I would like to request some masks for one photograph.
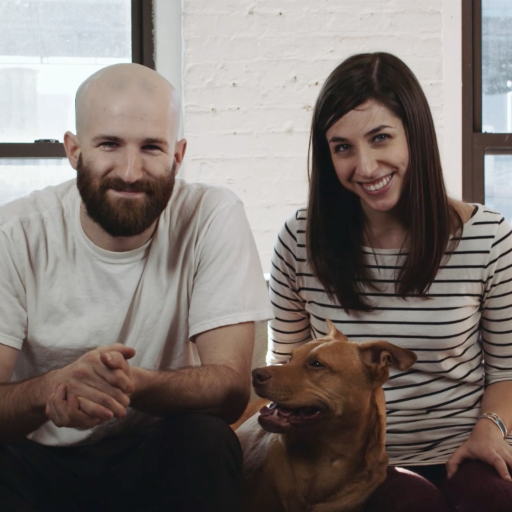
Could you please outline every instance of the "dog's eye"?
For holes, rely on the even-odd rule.
[[[317,360],[314,360],[309,363],[309,366],[316,368],[323,368],[326,366],[322,364],[322,363]]]

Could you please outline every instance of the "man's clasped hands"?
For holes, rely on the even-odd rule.
[[[57,426],[84,429],[92,428],[113,418],[123,418],[130,403],[130,395],[134,392],[135,388],[133,373],[128,361],[135,356],[135,349],[119,344],[115,344],[99,348],[89,351],[72,363],[60,369],[47,373],[50,391],[47,397],[45,412],[49,419]]]

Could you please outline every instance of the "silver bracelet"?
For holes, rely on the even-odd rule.
[[[507,434],[507,430],[503,422],[498,414],[486,412],[481,415],[479,419],[486,418],[492,421],[497,425],[501,432],[504,438],[505,438]]]

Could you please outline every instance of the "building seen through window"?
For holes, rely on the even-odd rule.
[[[37,140],[54,140],[62,142],[65,130],[75,131],[74,108],[74,95],[79,84],[90,75],[101,68],[112,64],[132,61],[132,0],[0,0],[0,204],[50,184],[57,184],[76,175],[64,158],[24,158],[22,148],[16,158],[2,154],[2,144],[11,143],[33,143]]]
[[[482,133],[512,133],[512,2],[500,0],[482,0]],[[485,203],[503,214],[510,223],[512,219],[512,155],[498,154],[486,154],[484,159],[485,193]]]

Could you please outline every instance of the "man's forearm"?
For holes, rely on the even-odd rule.
[[[162,417],[181,412],[194,411],[199,411],[215,415],[224,419],[229,423],[236,421],[243,411],[248,401],[250,388],[248,376],[242,376],[230,367],[222,365],[206,365],[198,367],[191,367],[173,371],[151,371],[138,368],[132,368],[135,384],[135,391],[131,397],[131,406],[139,410]]]
[[[23,438],[24,437],[38,428],[48,420],[45,412],[47,383],[45,374],[42,376],[15,383],[0,383],[0,444]]]

